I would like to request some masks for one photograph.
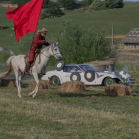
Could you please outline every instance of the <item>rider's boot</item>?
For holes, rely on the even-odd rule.
[[[29,74],[28,71],[30,67],[30,63],[27,63],[27,64],[23,72],[22,77],[26,76],[25,75],[25,74]]]

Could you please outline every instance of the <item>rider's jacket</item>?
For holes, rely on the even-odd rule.
[[[37,34],[33,39],[32,46],[33,47],[29,48],[28,52],[29,58],[29,62],[34,60],[36,50],[39,49],[43,48],[42,47],[42,45],[50,46],[48,45],[50,45],[45,39],[45,37],[44,37],[39,34]]]

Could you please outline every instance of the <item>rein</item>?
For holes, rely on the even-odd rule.
[[[56,55],[61,53],[58,53],[54,54],[52,50],[52,47],[51,50],[53,54],[54,55],[52,55],[49,57],[43,53],[44,51],[39,54],[41,54],[48,58],[54,57]],[[39,61],[38,65],[40,63],[40,59]]]

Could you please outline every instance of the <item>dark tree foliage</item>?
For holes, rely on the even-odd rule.
[[[11,0],[11,3],[14,4],[18,4],[18,6],[22,5],[30,1],[31,0]]]
[[[94,0],[82,0],[81,5],[83,7],[85,7],[90,6],[93,1]]]
[[[64,14],[60,8],[58,3],[54,2],[51,1],[48,6],[48,7],[41,16],[41,20],[42,19],[53,17],[56,16],[54,17],[59,17],[63,15],[64,15]]]
[[[76,8],[76,4],[75,0],[58,0],[58,1],[62,7],[68,10],[72,10],[72,9]]]
[[[32,0],[11,0],[11,3],[14,4],[18,4],[19,6],[24,4]],[[42,8],[48,8],[49,3],[50,5],[50,0],[43,0],[43,3]]]
[[[105,5],[103,6],[109,9],[118,8],[123,8],[124,4],[123,5],[123,0],[104,0],[103,4]]]
[[[50,4],[50,0],[43,0],[43,3],[42,8],[48,8],[48,7]]]

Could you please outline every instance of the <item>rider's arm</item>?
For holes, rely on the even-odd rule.
[[[43,44],[43,45],[48,46],[51,44],[46,40],[45,40]]]
[[[45,40],[41,40],[40,38],[40,34],[38,34],[34,37],[33,41],[34,43],[39,44],[44,44],[45,42]]]

